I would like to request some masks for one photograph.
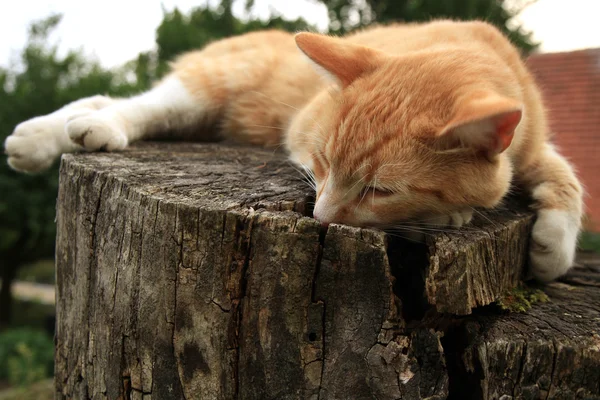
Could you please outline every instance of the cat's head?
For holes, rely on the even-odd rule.
[[[492,207],[498,204],[509,189],[512,176],[511,165],[504,152],[509,146],[522,115],[522,107],[519,102],[497,94],[496,88],[511,80],[510,74],[502,68],[477,59],[456,59],[463,55],[456,51],[425,51],[407,56],[391,56],[370,48],[350,44],[340,39],[302,32],[296,36],[297,45],[319,70],[333,82],[332,88],[319,95],[296,118],[292,125],[289,146],[295,148],[291,156],[312,170],[315,178],[317,194],[314,216],[325,223],[336,222],[354,225],[388,227],[402,221],[449,213],[474,207]]]

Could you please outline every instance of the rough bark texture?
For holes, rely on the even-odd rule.
[[[531,214],[519,205],[501,212],[480,215],[473,228],[429,237],[424,245],[412,244],[378,231],[333,225],[326,230],[310,217],[313,193],[281,155],[263,150],[219,145],[144,143],[123,153],[67,155],[63,157],[58,204],[56,398],[109,399],[420,399],[471,398],[500,399],[502,395],[532,398],[572,398],[571,394],[590,398],[598,394],[600,297],[587,288],[588,279],[575,290],[548,288],[553,301],[522,315],[503,315],[490,306],[502,292],[516,285],[523,271]]]
[[[596,267],[576,268],[560,282],[550,284],[543,289],[552,301],[547,303],[537,304],[526,313],[520,314],[499,315],[489,310],[478,310],[474,316],[450,329],[442,341],[446,350],[451,378],[450,392],[453,399],[600,399],[600,270]]]

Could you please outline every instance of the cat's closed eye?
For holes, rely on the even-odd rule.
[[[409,185],[409,190],[413,192],[420,193],[420,194],[433,196],[440,200],[441,201],[445,201],[445,197],[442,191],[437,189],[425,188],[412,185]]]
[[[386,197],[390,196],[394,194],[394,191],[385,188],[369,185],[370,186],[366,186],[361,190],[360,194],[361,198],[369,194],[376,197]]]

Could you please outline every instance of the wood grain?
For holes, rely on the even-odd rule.
[[[539,326],[569,307],[567,300],[534,309],[526,337],[511,328],[524,316],[501,314],[490,305],[506,290],[519,283],[526,261],[526,246],[533,215],[520,205],[481,215],[469,229],[432,235],[421,246],[375,230],[333,225],[325,230],[312,217],[313,192],[281,154],[260,149],[210,144],[143,143],[123,152],[65,155],[62,160],[57,215],[57,303],[56,398],[133,399],[434,399],[459,398],[463,382],[477,388],[473,393],[491,399],[506,393],[521,394],[538,384],[538,393],[555,394],[581,384],[587,396],[599,391],[592,383],[598,363],[592,341],[572,340],[586,373],[560,374],[562,345],[539,355],[533,343],[558,343]],[[554,372],[529,372],[524,354],[529,354]],[[598,298],[595,304],[578,321],[598,320]],[[576,292],[548,288],[552,299]],[[578,332],[598,328],[596,323],[577,327]],[[515,379],[504,377],[516,367]]]

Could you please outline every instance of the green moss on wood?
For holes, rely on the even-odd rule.
[[[524,285],[520,285],[515,288],[508,291],[496,302],[501,309],[505,311],[521,313],[526,312],[536,303],[545,303],[551,300],[549,298],[542,290]]]

